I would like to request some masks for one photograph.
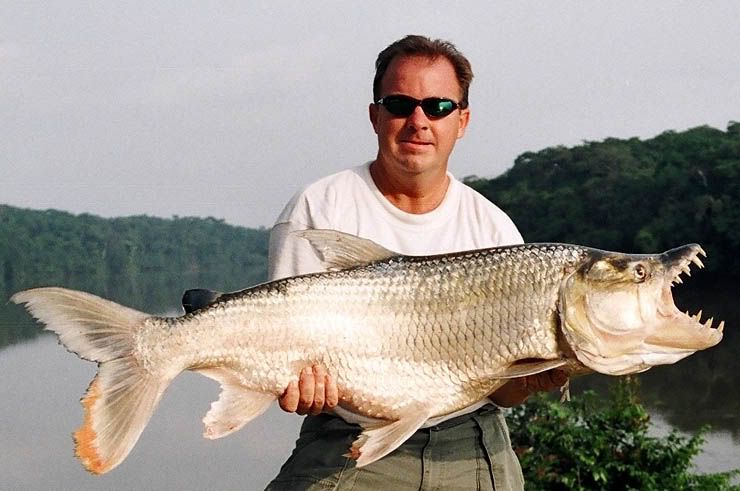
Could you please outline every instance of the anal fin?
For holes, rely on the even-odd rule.
[[[362,467],[376,461],[395,450],[426,422],[430,415],[429,409],[415,406],[405,411],[406,415],[395,421],[380,421],[371,424],[363,425],[363,431],[353,443],[348,456],[356,460],[356,467]]]
[[[217,439],[228,435],[240,429],[250,421],[263,413],[276,398],[273,394],[268,394],[249,390],[240,385],[237,376],[233,371],[223,368],[198,369],[197,372],[220,382],[221,392],[218,400],[212,403],[210,409],[202,420],[205,426],[203,437],[210,439]]]

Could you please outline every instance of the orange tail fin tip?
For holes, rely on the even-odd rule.
[[[96,377],[91,383],[86,394],[81,400],[84,411],[84,416],[83,425],[74,433],[75,449],[75,455],[83,464],[87,471],[96,474],[101,474],[110,469],[110,464],[105,463],[102,459],[95,444],[97,435],[93,428],[92,408],[99,399],[101,392]]]

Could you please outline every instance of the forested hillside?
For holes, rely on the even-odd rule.
[[[142,216],[108,219],[85,214],[77,216],[55,210],[37,211],[0,205],[0,293],[5,299],[13,292],[32,286],[58,285],[90,291],[140,308],[144,306],[169,306],[186,288],[203,287],[224,290],[240,289],[265,279],[268,231],[236,227],[213,218],[179,218],[165,219]]]
[[[699,242],[708,253],[708,270],[740,276],[740,123],[733,122],[723,131],[708,127],[700,127],[681,132],[667,132],[645,141],[634,138],[626,140],[608,139],[602,142],[590,142],[572,148],[556,147],[522,154],[505,174],[491,180],[469,178],[465,181],[508,212],[528,242],[550,241],[569,242],[626,252],[658,252],[689,242]]]

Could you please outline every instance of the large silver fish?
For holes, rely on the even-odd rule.
[[[723,328],[677,310],[670,290],[692,263],[701,266],[699,245],[687,245],[656,255],[629,255],[564,244],[530,244],[424,257],[400,256],[366,240],[334,231],[301,231],[333,271],[288,278],[219,297],[212,305],[178,318],[153,317],[87,293],[52,287],[21,291],[12,297],[59,336],[62,345],[82,358],[99,363],[99,370],[82,401],[85,413],[83,426],[75,433],[76,455],[91,473],[105,473],[120,464],[135,444],[170,381],[184,370],[193,370],[219,381],[223,390],[204,418],[206,438],[220,438],[237,430],[264,411],[307,366],[323,364],[336,379],[342,408],[377,420],[365,427],[350,451],[361,467],[393,451],[429,418],[450,413],[482,399],[510,379],[561,367],[573,374],[594,371],[614,375],[641,372],[655,365],[671,363],[721,341]]]

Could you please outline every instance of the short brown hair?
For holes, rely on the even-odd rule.
[[[469,61],[451,42],[438,39],[432,39],[419,35],[409,35],[393,43],[380,52],[375,63],[376,72],[373,83],[373,97],[375,102],[381,97],[380,90],[382,79],[393,59],[399,56],[416,56],[427,57],[433,60],[440,56],[444,57],[450,61],[454,68],[458,82],[461,88],[461,93],[460,107],[464,109],[468,106],[469,87],[473,77],[472,67]]]

